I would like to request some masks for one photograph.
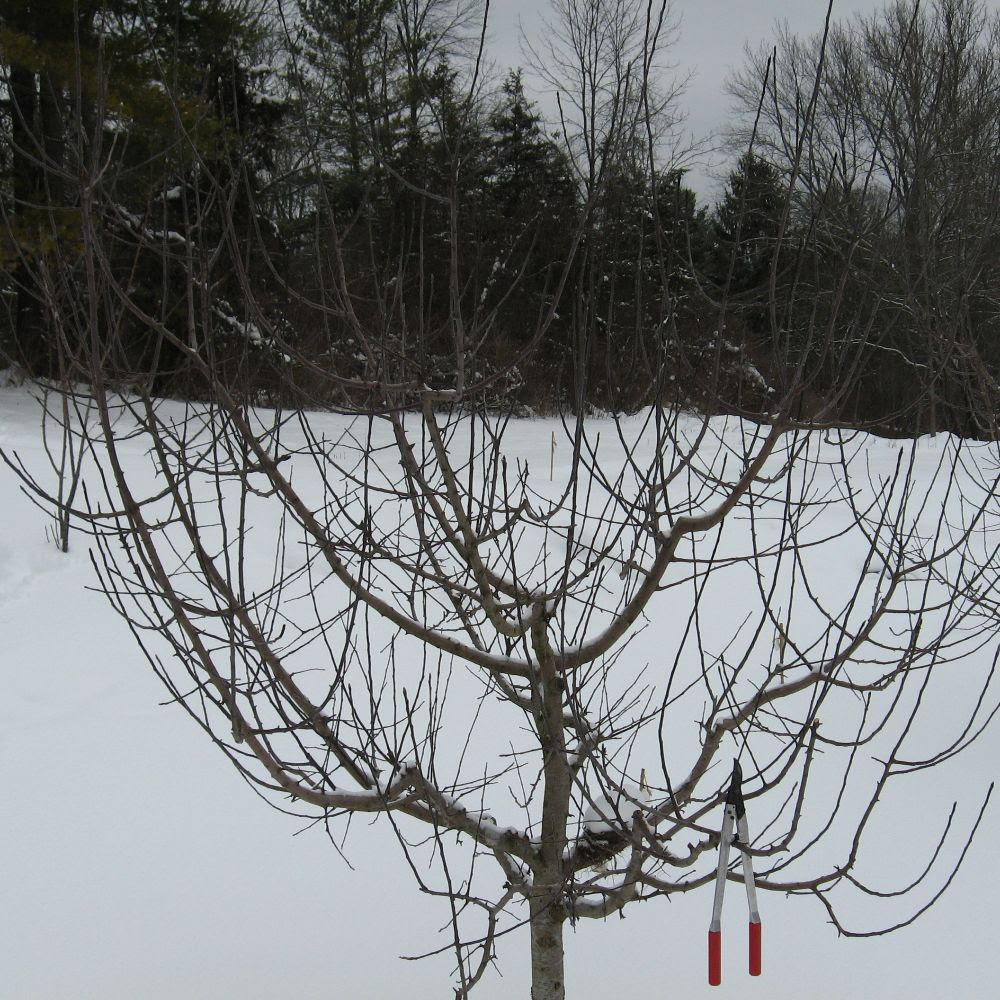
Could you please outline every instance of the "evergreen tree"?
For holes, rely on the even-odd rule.
[[[89,4],[60,0],[55,4],[3,0],[0,39],[11,98],[7,128],[11,151],[3,256],[18,301],[8,353],[35,375],[59,375],[95,333],[102,339],[107,374],[129,379],[154,378],[162,391],[179,389],[176,379],[184,367],[176,351],[133,312],[114,318],[103,316],[99,330],[71,318],[87,315],[86,291],[82,282],[80,209],[85,200],[90,237],[113,278],[136,291],[134,304],[192,345],[210,349],[220,323],[231,332],[247,332],[249,317],[241,314],[238,273],[248,269],[261,219],[256,197],[269,169],[282,109],[261,90],[263,71],[254,58],[264,34],[259,0],[120,0]]]
[[[110,84],[118,98],[113,127],[128,134],[114,191],[109,191],[108,223],[121,247],[118,258],[144,276],[139,293],[150,314],[198,351],[210,351],[219,366],[232,369],[232,379],[244,382],[269,361],[263,350],[271,317],[260,316],[259,307],[273,298],[270,260],[279,249],[262,207],[287,106],[267,92],[270,69],[257,61],[267,37],[260,0],[137,0],[134,17],[122,19],[108,31],[121,57],[111,71]],[[129,336],[123,366],[153,378],[161,391],[195,393],[201,390],[190,382],[182,352],[137,325]],[[256,289],[254,313],[248,312],[247,284]]]
[[[544,343],[536,346],[530,366],[523,363],[523,355],[529,346],[527,332],[533,330],[571,250],[570,243],[577,221],[578,197],[570,166],[564,152],[545,134],[538,111],[525,94],[520,70],[509,71],[487,123],[483,176],[485,186],[482,246],[481,301],[484,309],[498,308],[487,354],[493,366],[519,365],[508,384],[515,384],[533,374],[532,385],[522,385],[520,398],[533,404],[552,404],[571,357],[565,319],[555,320]],[[512,276],[521,273],[518,296],[502,296]]]
[[[377,131],[385,122],[388,111],[388,81],[395,71],[396,48],[392,26],[393,0],[299,0],[299,12],[305,34],[297,50],[303,62],[300,83],[318,143],[316,154],[325,170],[332,173],[346,171],[347,183],[357,197],[366,172],[371,167]]]
[[[505,216],[523,215],[526,210],[550,209],[552,213],[557,213],[575,201],[575,188],[567,159],[560,149],[544,134],[537,110],[524,93],[521,69],[516,69],[509,72],[502,86],[500,101],[490,118],[490,182],[497,207]]]
[[[57,368],[57,343],[52,327],[52,283],[45,275],[70,268],[73,251],[80,220],[69,177],[75,172],[67,158],[71,151],[67,132],[78,109],[87,118],[93,94],[94,37],[93,26],[98,4],[82,0],[0,0],[0,57],[7,94],[2,140],[8,154],[3,165],[6,175],[3,193],[5,224],[0,259],[15,304],[10,328],[0,340],[0,351],[35,375],[52,375]],[[78,79],[90,93],[75,94]]]
[[[714,277],[720,286],[727,285],[731,294],[738,296],[761,288],[767,278],[779,228],[781,211],[786,200],[777,169],[767,161],[751,152],[743,154],[730,174],[723,199],[716,211],[715,230],[717,248]]]

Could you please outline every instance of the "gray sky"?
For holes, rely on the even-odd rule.
[[[811,35],[822,29],[827,7],[827,0],[673,0],[674,13],[680,15],[681,24],[677,43],[669,55],[680,75],[691,74],[690,82],[682,101],[688,117],[688,130],[698,138],[720,129],[726,119],[729,106],[724,87],[728,71],[742,65],[745,45],[754,48],[772,38],[775,22],[786,20],[796,34]],[[518,27],[519,21],[529,38],[537,37],[549,0],[492,0],[490,12],[493,57],[500,68],[525,63],[518,47]],[[885,0],[834,0],[834,20],[846,20],[857,13],[868,14],[885,6]],[[689,181],[702,198],[710,202],[715,200],[719,187],[708,165],[689,173]],[[999,2],[989,2],[988,7],[995,8]]]

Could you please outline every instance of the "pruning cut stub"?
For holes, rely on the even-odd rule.
[[[751,859],[748,851],[749,837],[742,791],[742,772],[738,761],[734,761],[732,780],[727,795],[723,822],[720,837],[714,902],[708,940],[708,985],[719,986],[722,980],[722,946],[721,917],[725,888],[728,874],[730,848],[734,843],[740,851],[749,910],[749,956],[748,971],[751,976],[760,976],[762,966],[762,927],[757,904],[755,884]]]

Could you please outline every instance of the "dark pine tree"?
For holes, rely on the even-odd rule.
[[[722,202],[717,207],[715,219],[715,258],[713,270],[716,283],[721,287],[727,286],[731,296],[745,296],[759,293],[767,280],[785,198],[777,169],[767,161],[748,151],[740,159],[730,174]]]

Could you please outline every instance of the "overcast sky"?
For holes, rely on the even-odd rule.
[[[727,118],[728,105],[724,84],[730,70],[742,65],[745,46],[753,48],[772,39],[775,21],[786,20],[796,34],[809,35],[822,30],[828,0],[673,0],[673,11],[680,16],[681,24],[677,43],[670,54],[679,74],[692,74],[683,102],[688,118],[688,129],[698,138],[719,129]],[[529,38],[538,37],[540,18],[548,8],[548,0],[492,0],[490,12],[493,57],[500,67],[522,64],[525,60],[518,47],[518,23]],[[856,13],[868,14],[885,6],[885,0],[834,0],[834,20],[847,20]],[[691,171],[689,181],[705,201],[714,201],[718,193],[718,186],[707,167]],[[998,2],[990,2],[987,6],[996,7]]]

